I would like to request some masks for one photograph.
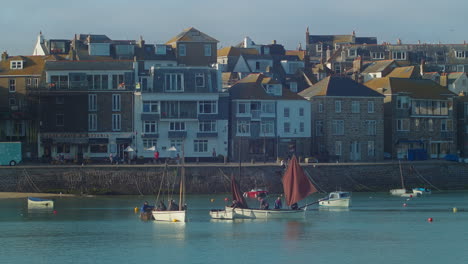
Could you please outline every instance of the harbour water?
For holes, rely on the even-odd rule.
[[[128,196],[98,197],[72,197],[54,199],[56,214],[51,211],[27,211],[26,199],[0,199],[0,263],[380,263],[468,263],[468,252],[466,248],[468,241],[468,192],[440,192],[428,196],[410,199],[391,196],[385,193],[353,193],[352,208],[339,210],[323,210],[314,205],[303,220],[288,221],[284,220],[274,220],[214,221],[209,219],[208,209],[224,207],[224,196],[188,196],[188,223],[165,223],[139,220],[133,209],[140,206],[145,200],[154,201],[154,197]],[[318,194],[309,198],[309,203],[324,195]],[[256,201],[250,201],[251,206],[257,206]],[[273,204],[274,197],[270,197],[270,203]],[[454,207],[458,208],[458,213],[453,212]],[[428,222],[427,218],[433,218],[433,222]]]

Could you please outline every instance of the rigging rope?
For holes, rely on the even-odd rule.
[[[417,169],[416,171],[416,168],[412,165],[409,167],[416,172],[416,176],[421,179],[435,189],[439,191],[441,191],[440,189],[435,186],[421,175]]]
[[[304,168],[304,170],[307,175],[307,176],[312,182],[319,190],[321,193],[325,193],[327,192],[323,190],[320,186],[320,185],[317,184],[311,176],[307,168]]]

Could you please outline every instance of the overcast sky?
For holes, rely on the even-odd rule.
[[[384,41],[395,43],[397,38],[401,38],[403,43],[415,43],[419,40],[428,43],[461,43],[468,38],[468,0],[447,0],[443,1],[425,0],[363,0],[359,1],[345,0],[322,1],[310,0],[145,0],[82,0],[76,1],[58,0],[16,0],[3,3],[0,18],[0,52],[7,51],[11,55],[31,55],[38,34],[41,30],[46,39],[72,39],[75,33],[104,34],[115,40],[137,40],[140,35],[149,43],[164,43],[184,29],[192,26],[220,41],[218,48],[237,44],[246,36],[251,37],[256,43],[267,44],[274,40],[284,45],[288,49],[295,49],[299,43],[305,44],[305,30],[308,25],[312,34],[350,34],[354,29],[357,36],[375,36],[380,44]]]

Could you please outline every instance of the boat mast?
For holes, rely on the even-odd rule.
[[[402,171],[401,162],[399,159],[399,163],[400,175],[401,179],[402,189],[406,189],[404,183],[404,181]]]
[[[185,161],[184,149],[185,139],[182,143],[182,149],[181,174],[180,189],[179,194],[180,192],[179,203],[179,210],[181,211],[185,202]]]

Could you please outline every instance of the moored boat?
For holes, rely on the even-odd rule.
[[[351,203],[351,195],[349,192],[337,191],[336,192],[332,192],[326,197],[319,200],[319,206],[334,207],[349,207]]]
[[[39,208],[41,209],[48,208],[52,209],[54,206],[54,201],[49,199],[45,199],[33,197],[28,197],[28,208]]]
[[[423,195],[425,195],[432,194],[432,193],[431,189],[425,188],[413,188],[412,190],[414,194]]]

